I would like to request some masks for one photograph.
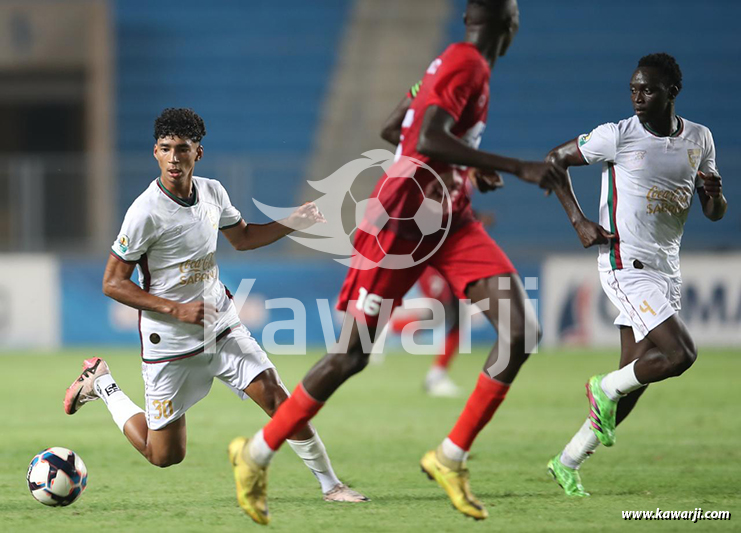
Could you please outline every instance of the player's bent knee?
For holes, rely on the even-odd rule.
[[[145,456],[150,463],[157,467],[164,468],[178,464],[184,460],[186,452],[185,447],[174,447],[176,448],[159,451],[149,451]]]
[[[349,376],[360,372],[369,364],[369,356],[362,352],[348,352],[344,358],[344,362],[343,366],[344,374]]]
[[[182,453],[172,454],[161,456],[155,456],[148,459],[154,465],[161,468],[166,468],[180,463],[184,460],[185,454],[184,452]]]
[[[672,358],[673,362],[673,374],[676,376],[680,376],[693,365],[697,358],[697,352],[695,347],[691,346],[679,352]]]
[[[270,416],[272,417],[279,407],[288,397],[284,389],[277,383],[276,384],[270,385],[266,387],[265,392],[261,401],[263,410]]]
[[[671,377],[679,376],[691,367],[697,358],[697,349],[691,339],[681,342],[679,342],[670,349],[662,351],[665,358],[666,374]]]
[[[347,352],[343,354],[334,354],[333,358],[340,368],[343,375],[348,377],[361,371],[368,365],[370,355],[364,352],[361,342],[356,342],[348,346]]]

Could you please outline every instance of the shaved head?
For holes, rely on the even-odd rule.
[[[505,55],[513,40],[519,28],[519,12],[517,0],[468,0],[464,20],[468,42],[474,42],[492,66],[497,57]]]
[[[477,25],[495,22],[508,23],[518,15],[517,0],[468,0],[466,11],[466,23],[470,25]]]

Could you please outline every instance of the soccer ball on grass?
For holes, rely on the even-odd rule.
[[[30,492],[36,500],[47,506],[66,506],[71,504],[79,498],[86,487],[87,481],[87,469],[79,455],[64,447],[51,447],[37,454],[32,460],[28,468],[27,481]]]

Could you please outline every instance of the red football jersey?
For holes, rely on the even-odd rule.
[[[402,125],[400,142],[397,148],[397,157],[404,156],[416,159],[428,165],[439,175],[453,172],[455,184],[450,192],[452,203],[452,231],[475,219],[471,205],[470,194],[471,188],[460,169],[418,153],[416,148],[423,119],[428,106],[435,105],[447,111],[456,120],[451,132],[471,147],[478,147],[484,130],[488,112],[490,67],[477,48],[471,43],[456,43],[451,45],[431,63],[417,88],[416,95],[405,116]],[[378,197],[390,217],[407,218],[413,216],[420,204],[423,193],[421,189],[428,191],[439,181],[425,168],[417,168],[413,180],[400,176],[409,175],[409,169],[392,168],[378,182],[371,197]],[[403,225],[387,226],[402,236],[408,231]]]

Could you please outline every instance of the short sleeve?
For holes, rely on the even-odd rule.
[[[430,88],[426,102],[428,106],[435,105],[447,111],[457,122],[470,99],[480,93],[484,82],[485,73],[481,66],[480,62],[472,59],[463,61],[456,61],[452,58],[442,62],[435,73],[424,84],[430,83]]]
[[[607,123],[599,126],[590,133],[580,135],[577,140],[577,145],[580,152],[586,163],[591,164],[599,162],[614,162],[616,157],[619,134],[617,125],[613,123]]]
[[[702,158],[698,170],[706,174],[711,174],[720,175],[716,165],[716,153],[713,136],[710,130],[706,130],[705,146],[703,147]],[[695,187],[699,188],[703,187],[703,181],[698,174],[695,180]]]
[[[219,183],[218,186],[220,190],[221,206],[221,212],[219,222],[219,229],[223,230],[237,225],[242,219],[241,213],[232,205],[228,194],[225,188]]]
[[[139,261],[156,239],[156,229],[154,221],[150,214],[132,205],[127,212],[118,236],[112,246],[112,253],[121,260],[132,263]]]

